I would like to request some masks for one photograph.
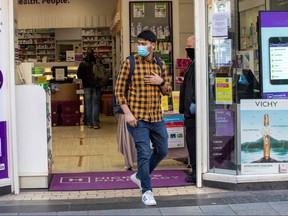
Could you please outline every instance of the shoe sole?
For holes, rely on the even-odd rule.
[[[147,204],[143,201],[142,201],[145,205],[149,206],[153,206],[157,205],[156,201],[155,203]]]

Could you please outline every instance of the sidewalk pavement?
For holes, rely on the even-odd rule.
[[[82,215],[152,215],[227,215],[288,215],[288,190],[244,191],[246,192],[232,191],[217,191],[214,189],[205,188],[201,188],[202,191],[206,189],[207,193],[200,193],[176,195],[160,195],[157,193],[155,197],[157,202],[157,207],[146,206],[141,202],[140,193],[135,191],[135,196],[126,197],[98,198],[84,198],[70,199],[71,197],[64,199],[60,199],[55,195],[63,192],[54,192],[55,197],[45,200],[41,199],[19,200],[23,194],[30,194],[41,193],[43,194],[52,192],[23,192],[18,195],[8,195],[0,197],[0,215],[37,215],[41,216],[48,215]],[[71,192],[75,195],[78,192]],[[199,190],[196,188],[194,192]],[[166,189],[169,193],[169,188]],[[92,193],[93,191],[88,192]]]

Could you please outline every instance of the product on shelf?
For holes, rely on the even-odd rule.
[[[19,55],[19,60],[22,61],[28,60],[43,61],[55,61],[55,30],[53,29],[19,29],[18,33]]]

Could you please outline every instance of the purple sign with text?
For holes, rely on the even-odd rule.
[[[0,122],[0,179],[7,178],[8,178],[8,166],[7,149],[7,141],[6,126],[6,122]]]
[[[0,71],[0,90],[2,88],[3,82],[3,75],[1,69]]]
[[[225,109],[217,109],[215,110],[216,118],[216,136],[234,136],[233,113],[231,110]]]

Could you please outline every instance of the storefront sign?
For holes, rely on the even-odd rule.
[[[261,54],[260,58],[261,62],[260,67],[262,75],[262,87],[263,91],[262,98],[265,99],[279,99],[288,98],[288,74],[287,72],[288,64],[287,60],[288,56],[288,11],[262,11],[259,12],[260,22],[261,40],[260,44],[261,50]]]
[[[18,0],[18,4],[21,5],[36,5],[45,4],[52,5],[56,5],[56,6],[60,4],[69,4],[70,2],[70,0]]]
[[[0,122],[0,179],[7,178],[8,178],[8,166],[7,161],[8,163],[7,154],[7,139],[6,126],[6,122]]]
[[[288,100],[241,100],[240,114],[241,134],[241,174],[265,174],[284,173],[288,173],[288,133],[287,135],[288,127]]]
[[[175,148],[184,147],[184,119],[183,115],[168,115],[164,116],[164,119],[166,126],[168,134],[168,148]]]

